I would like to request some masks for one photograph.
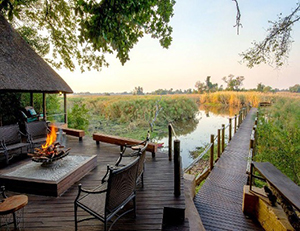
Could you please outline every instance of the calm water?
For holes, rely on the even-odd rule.
[[[222,127],[222,123],[226,125],[229,123],[229,118],[234,116],[235,113],[238,113],[239,109],[237,108],[228,108],[212,107],[210,108],[199,108],[199,111],[196,117],[196,121],[189,122],[189,125],[178,124],[174,124],[173,126],[177,135],[177,137],[180,141],[180,146],[182,161],[182,167],[185,168],[193,161],[193,157],[190,155],[190,151],[194,151],[198,147],[204,147],[209,144],[211,134],[217,135],[217,130]],[[157,140],[158,143],[164,143],[164,147],[160,150],[168,153],[168,138],[167,137]]]

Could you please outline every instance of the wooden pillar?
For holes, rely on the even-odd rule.
[[[180,155],[180,142],[177,138],[175,141],[174,139],[174,193],[176,197],[180,196],[181,192],[181,168],[180,164],[181,160]]]
[[[172,126],[170,123],[168,126],[168,134],[169,132],[168,140],[168,144],[169,148],[168,149],[169,161],[173,160],[172,159]]]
[[[222,154],[224,152],[225,148],[225,124],[222,124]]]
[[[231,141],[232,137],[232,118],[229,118],[229,141]]]
[[[217,144],[217,148],[218,158],[220,158],[221,154],[220,150],[221,142],[220,144],[221,136],[220,138],[221,134],[221,129],[218,129],[218,135]]]
[[[237,115],[235,114],[234,120],[235,118],[234,125],[234,133],[236,133],[237,127]]]
[[[211,138],[210,143],[211,141],[210,156],[210,170],[211,172],[214,166],[214,136],[215,135],[211,134]]]
[[[47,120],[46,111],[46,93],[43,93],[43,101],[42,105],[43,109],[43,120],[47,121],[45,120]]]
[[[64,123],[67,124],[68,123],[67,118],[67,98],[66,93],[62,94],[64,95]]]

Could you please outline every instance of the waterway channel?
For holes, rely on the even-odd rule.
[[[195,119],[195,120],[189,122],[184,124],[173,124],[174,129],[176,134],[176,138],[180,140],[180,152],[182,159],[182,168],[187,167],[194,159],[190,152],[195,150],[199,147],[204,147],[209,144],[211,134],[217,135],[217,131],[221,128],[223,124],[227,125],[229,122],[229,118],[234,116],[239,110],[239,108],[219,107],[213,106],[215,107],[200,107]],[[159,143],[163,143],[163,147],[159,150],[168,153],[168,136],[154,141]]]

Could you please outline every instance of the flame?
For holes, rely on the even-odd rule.
[[[47,135],[46,143],[43,145],[42,146],[43,149],[46,149],[56,141],[56,136],[57,138],[56,131],[56,127],[53,125],[51,128],[51,132],[48,134]]]

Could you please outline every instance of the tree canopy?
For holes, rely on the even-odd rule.
[[[262,63],[264,63],[278,67],[282,66],[285,62],[289,55],[289,54],[293,40],[291,34],[293,25],[300,20],[300,14],[299,16],[300,8],[300,2],[296,2],[296,7],[289,15],[285,16],[279,14],[277,21],[269,21],[271,24],[270,28],[267,31],[267,35],[262,41],[258,42],[254,41],[253,46],[241,54],[243,63],[244,61],[247,65],[247,66],[251,68]]]
[[[75,70],[75,62],[77,62],[82,71],[86,69],[93,69],[100,70],[102,66],[108,65],[104,55],[115,52],[117,57],[123,65],[129,58],[129,52],[142,36],[143,37],[146,33],[159,40],[162,47],[168,48],[171,43],[172,39],[171,35],[172,29],[169,23],[173,13],[174,0],[97,0],[20,0],[16,1],[12,0],[0,0],[0,13],[10,20],[30,45],[42,56],[55,67],[59,67],[63,66],[71,70]],[[50,55],[46,56],[50,51]]]
[[[162,47],[168,48],[172,40],[172,28],[169,24],[170,20],[173,15],[175,0],[52,0],[0,0],[0,13],[10,20],[29,44],[52,65],[58,68],[63,66],[73,71],[77,62],[82,71],[94,69],[100,70],[102,66],[109,66],[104,55],[114,53],[123,65],[129,59],[129,52],[144,34],[148,34],[159,40]],[[240,54],[249,68],[262,63],[273,64],[277,67],[282,66],[289,53],[293,41],[291,35],[293,25],[300,20],[300,5],[298,1],[295,8],[287,17],[280,14],[277,20],[272,22],[267,35],[263,41],[259,42],[253,41],[253,47]],[[237,0],[233,0],[237,9],[236,20],[237,34],[241,25],[241,13]]]

